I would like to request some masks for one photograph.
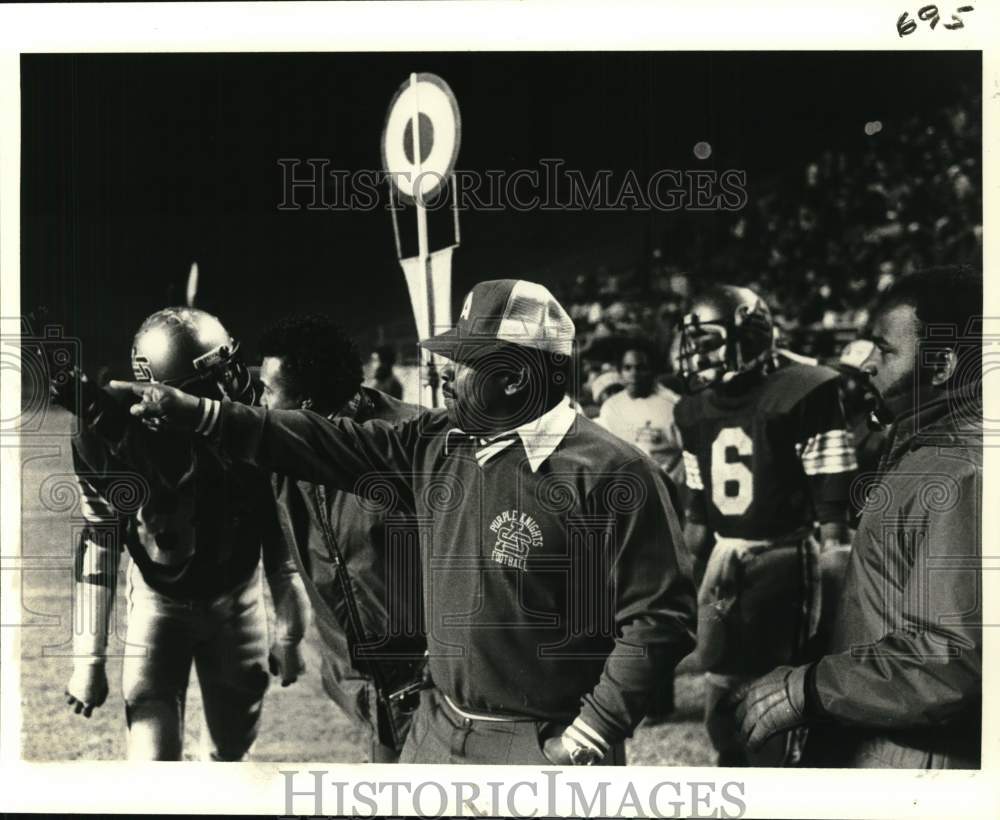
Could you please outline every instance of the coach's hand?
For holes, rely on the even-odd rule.
[[[118,381],[112,380],[109,385],[113,390],[133,393],[141,400],[131,406],[130,413],[148,425],[155,428],[161,425],[182,431],[193,432],[201,420],[202,414],[202,399],[161,383],[153,383]]]
[[[305,673],[306,667],[300,642],[291,642],[278,639],[273,642],[269,652],[268,661],[269,669],[271,674],[281,679],[281,686],[286,687],[297,681],[299,677]]]
[[[569,766],[573,764],[569,751],[562,742],[561,734],[556,736],[548,738],[544,743],[543,750],[545,757],[552,763],[556,765]]]
[[[85,718],[90,718],[94,709],[104,704],[109,692],[104,662],[74,663],[74,670],[65,692],[68,704],[73,707],[75,714],[83,714]]]
[[[553,764],[562,766],[593,765],[600,762],[601,756],[589,747],[585,747],[573,741],[566,733],[561,733],[545,740],[542,748],[544,756]]]
[[[794,667],[780,666],[764,676],[746,684],[735,691],[730,700],[736,707],[736,715],[744,742],[751,751],[758,751],[767,740],[776,734],[799,726],[806,722],[805,711],[806,700],[805,683],[807,666]]]

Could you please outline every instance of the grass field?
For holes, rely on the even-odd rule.
[[[61,509],[71,503],[57,493],[60,476],[71,477],[67,415],[55,413],[45,419],[44,435],[23,438],[22,456],[23,554],[29,564],[22,576],[21,672],[23,737],[22,758],[39,761],[124,759],[125,751],[124,707],[121,694],[121,660],[112,658],[107,665],[112,694],[90,720],[73,714],[63,694],[72,667],[69,656],[72,577],[72,510]],[[287,761],[360,762],[366,758],[364,736],[323,693],[319,677],[319,659],[316,633],[311,629],[306,642],[307,674],[292,687],[271,686],[265,701],[261,729],[250,758],[259,761]],[[653,727],[640,727],[628,746],[629,763],[651,765],[713,765],[712,753],[700,721],[701,675],[686,673],[678,675],[676,690],[677,709],[669,722]],[[188,692],[185,759],[196,759],[202,723],[201,700],[194,672]],[[111,648],[123,649],[125,607],[120,606]],[[119,585],[119,605],[125,585],[123,576]]]

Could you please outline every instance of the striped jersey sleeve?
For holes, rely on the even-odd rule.
[[[796,451],[808,481],[817,520],[821,523],[846,520],[849,504],[850,486],[857,472],[857,465],[853,440],[847,429],[841,402],[838,381],[833,379],[807,394],[799,406]]]
[[[833,429],[823,432],[815,433],[805,441],[797,444],[796,449],[805,473],[809,476],[848,472],[857,469],[854,447],[850,432],[845,429]]]
[[[684,449],[683,454],[683,461],[685,472],[685,482],[689,489],[696,491],[702,491],[704,487],[697,458],[694,454]]]

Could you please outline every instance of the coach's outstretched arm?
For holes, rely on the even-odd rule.
[[[253,464],[268,471],[280,473],[294,479],[327,485],[354,493],[360,480],[376,474],[405,498],[412,499],[412,459],[414,439],[420,436],[419,419],[396,427],[380,421],[371,421],[364,425],[342,418],[331,420],[309,410],[269,410],[231,402],[200,398],[162,384],[112,381],[111,389],[129,391],[142,399],[130,408],[131,415],[174,429],[211,437],[225,454],[236,460]]]

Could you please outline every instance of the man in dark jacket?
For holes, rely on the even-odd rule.
[[[982,693],[981,526],[982,441],[981,355],[982,277],[976,272],[955,268],[914,273],[887,292],[873,313],[872,340],[876,346],[862,365],[880,397],[879,420],[892,423],[878,477],[871,489],[858,529],[828,653],[812,665],[778,668],[737,692],[737,713],[750,746],[757,746],[776,732],[806,723],[812,724],[805,763],[815,766],[911,768],[979,768]]]
[[[391,695],[417,680],[426,645],[420,602],[419,561],[414,559],[413,540],[416,536],[407,508],[381,509],[357,495],[277,474],[272,477],[280,525],[304,580],[322,642],[322,678],[325,690],[349,717],[370,730],[370,762],[396,762],[410,725],[410,714]],[[268,329],[260,340],[262,405],[272,410],[309,409],[327,418],[346,418],[360,425],[375,418],[393,424],[415,417],[420,409],[362,385],[362,369],[357,347],[332,320],[322,315],[291,316]]]
[[[301,411],[232,410],[166,387],[115,383],[143,398],[131,412],[186,430],[203,431],[234,457],[306,480],[334,485],[374,500],[383,494],[415,507],[419,528],[430,667],[435,687],[425,692],[400,760],[419,763],[548,764],[624,763],[624,741],[646,714],[657,685],[693,647],[694,589],[678,522],[661,470],[647,456],[573,411],[565,391],[571,386],[573,323],[545,287],[521,280],[498,280],[477,284],[466,298],[457,327],[422,344],[454,362],[444,378],[445,412],[431,412],[395,427],[374,420],[364,425]]]

